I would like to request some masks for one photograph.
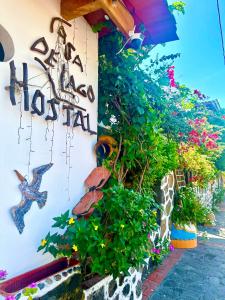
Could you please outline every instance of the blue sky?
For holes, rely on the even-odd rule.
[[[181,57],[177,59],[174,65],[176,66],[175,75],[176,80],[183,84],[185,84],[189,87],[195,89],[199,89],[202,93],[207,95],[213,99],[219,99],[222,107],[225,107],[225,68],[222,50],[218,19],[216,3],[216,0],[184,0],[186,3],[186,11],[185,15],[175,13],[177,22],[179,41],[167,43],[165,48],[160,45],[155,49],[160,54],[167,54],[179,52],[181,53]],[[221,11],[224,35],[224,41],[225,39],[225,0],[220,0]],[[169,1],[170,3],[175,1]]]

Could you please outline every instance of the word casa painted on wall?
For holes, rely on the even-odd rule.
[[[81,73],[84,71],[83,65],[79,55],[75,53],[76,50],[73,44],[67,41],[67,35],[63,23],[67,26],[71,27],[71,24],[64,20],[56,17],[52,19],[50,27],[51,33],[54,33],[54,24],[59,22],[60,25],[57,29],[57,38],[58,48],[49,50],[49,46],[45,38],[42,37],[35,41],[31,47],[31,50],[42,55],[49,55],[43,62],[39,57],[34,57],[35,61],[39,63],[47,77],[51,87],[52,93],[54,97],[46,101],[46,97],[39,88],[35,91],[30,105],[28,69],[27,63],[23,63],[23,81],[18,81],[16,74],[16,68],[13,59],[10,63],[10,99],[12,106],[17,104],[15,95],[17,86],[23,89],[24,110],[29,111],[31,107],[31,113],[40,116],[44,115],[46,110],[45,107],[47,102],[49,105],[49,110],[48,114],[44,119],[54,121],[58,119],[57,106],[61,106],[62,110],[66,112],[66,119],[63,125],[76,127],[80,126],[83,131],[87,131],[91,134],[98,134],[90,128],[90,118],[89,113],[84,114],[86,109],[77,105],[76,98],[77,94],[88,99],[92,104],[95,100],[95,96],[92,85],[81,84],[76,87],[74,76],[69,73],[68,66],[69,62],[78,66]],[[57,81],[58,87],[56,84],[52,72],[55,70],[59,70]]]

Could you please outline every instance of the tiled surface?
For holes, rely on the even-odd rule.
[[[184,251],[185,250],[181,250],[177,249],[175,251],[171,253],[169,257],[164,261],[162,265],[161,265],[147,278],[143,284],[143,289],[142,287],[143,295],[143,300],[144,300],[148,299],[150,295],[151,295],[164,279],[173,266],[178,262],[182,255]]]
[[[171,300],[225,300],[225,206],[224,202],[221,206],[221,210],[216,215],[216,227],[203,227],[198,230],[207,232],[208,238],[199,238],[198,247],[194,249],[187,250],[182,253],[176,251],[162,266],[155,272],[149,276],[148,280],[144,285],[143,295],[143,300],[164,300],[162,299]]]

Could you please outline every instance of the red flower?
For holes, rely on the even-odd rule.
[[[190,142],[199,146],[200,146],[201,143],[199,138],[194,136],[190,138],[189,141]]]
[[[206,146],[206,148],[210,150],[213,149],[217,148],[218,147],[216,143],[213,141],[211,140],[207,142],[205,146]]]
[[[178,135],[179,137],[183,137],[185,135],[181,132],[179,132]]]
[[[225,115],[224,116],[223,114],[222,119],[225,119]]]
[[[202,135],[205,139],[208,135],[207,131],[203,131]]]
[[[198,180],[198,176],[194,176],[189,178],[189,182],[196,182]]]
[[[194,122],[195,125],[200,125],[205,123],[205,119],[195,119]]]
[[[167,70],[167,74],[169,79],[170,79],[170,87],[174,87],[176,88],[177,86],[175,82],[174,75],[174,68],[175,68],[174,66],[170,66]]]
[[[215,140],[219,139],[219,138],[218,134],[209,134],[208,137]]]
[[[189,132],[189,135],[195,137],[199,137],[199,133],[195,130],[193,130]]]

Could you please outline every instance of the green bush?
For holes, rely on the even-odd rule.
[[[225,171],[225,151],[224,149],[220,156],[216,161],[215,164],[217,169],[221,171]]]
[[[172,215],[172,221],[174,224],[178,224],[182,225],[191,223],[196,225],[199,224],[209,223],[210,221],[207,216],[211,213],[211,210],[203,206],[197,198],[195,194],[195,193],[191,187],[183,187],[178,193],[175,199],[175,203]]]
[[[219,187],[221,188],[216,188],[213,194],[212,205],[212,209],[215,211],[217,211],[217,208],[218,204],[222,202],[223,200],[224,202],[225,190],[223,187]]]
[[[104,198],[97,206],[94,214],[87,220],[83,218],[77,221],[69,217],[69,211],[59,217],[54,218],[55,222],[54,227],[62,229],[62,233],[59,232],[51,234],[49,232],[39,249],[51,253],[54,257],[63,256],[72,257],[74,251],[78,251],[78,258],[81,264],[82,270],[84,275],[89,272],[105,275],[111,274],[115,277],[119,276],[121,272],[127,276],[129,267],[137,267],[144,263],[144,259],[148,256],[151,246],[147,235],[158,228],[156,220],[158,206],[150,195],[142,194],[125,188],[121,185],[115,185],[104,191]]]

